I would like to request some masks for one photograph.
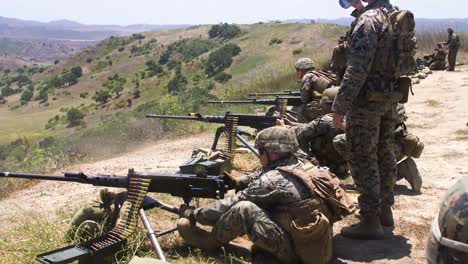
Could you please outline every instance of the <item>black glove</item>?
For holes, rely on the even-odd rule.
[[[179,209],[179,215],[181,218],[185,218],[189,220],[193,225],[194,223],[195,225],[196,221],[194,213],[195,207],[186,205],[187,204],[182,204]]]

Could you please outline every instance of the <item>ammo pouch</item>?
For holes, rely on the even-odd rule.
[[[411,78],[407,77],[399,77],[394,80],[389,80],[373,81],[374,85],[370,86],[366,84],[366,100],[373,102],[398,102],[403,104],[408,101],[409,93],[412,87],[412,82]],[[378,83],[380,87],[374,87]]]
[[[424,148],[424,145],[417,136],[410,134],[408,134],[408,135],[401,139],[401,142],[403,154],[409,157],[415,158],[419,158],[421,155]]]
[[[293,204],[289,206],[280,208],[276,211],[275,218],[280,224],[290,235],[294,245],[295,254],[300,258],[302,264],[326,264],[331,262],[332,258],[332,229],[329,220],[321,211],[322,209],[326,210],[326,206],[320,201],[320,197],[313,199],[309,199]]]

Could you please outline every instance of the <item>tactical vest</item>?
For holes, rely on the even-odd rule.
[[[345,40],[344,42],[335,47],[331,61],[335,69],[346,67],[347,59],[347,54],[349,50],[349,47],[347,42]]]
[[[348,195],[340,186],[340,182],[338,178],[326,168],[314,166],[310,164],[299,168],[294,168],[286,166],[276,168],[277,170],[289,173],[297,177],[304,184],[311,194],[311,196],[318,196],[324,201],[327,206],[329,212],[327,217],[331,223],[333,223],[354,212],[356,208]]]
[[[317,81],[314,86],[314,90],[318,92],[319,93],[323,93],[324,90],[334,85],[339,85],[337,78],[332,73],[322,70],[314,70],[309,73],[311,73],[317,77]]]

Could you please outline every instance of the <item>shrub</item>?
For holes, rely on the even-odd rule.
[[[54,64],[58,64],[60,61],[59,60],[55,60],[54,63]]]
[[[94,100],[98,103],[100,104],[104,104],[108,102],[111,97],[111,94],[109,90],[107,89],[101,89],[96,91],[94,96],[91,98]]]
[[[127,106],[127,102],[125,100],[121,100],[116,104],[116,108],[118,109],[125,108]]]
[[[295,49],[292,51],[293,55],[298,55],[302,53],[303,51],[303,49],[302,48],[298,48],[296,49]]]
[[[235,37],[241,33],[241,30],[239,26],[235,25],[231,25],[227,23],[222,23],[218,25],[213,25],[209,31],[208,34],[210,38],[217,38],[217,37],[225,39],[230,39]]]
[[[86,61],[88,63],[90,63],[94,60],[91,58],[87,58]]]
[[[176,68],[176,73],[173,79],[172,78],[168,84],[168,91],[172,94],[177,94],[184,89],[184,88],[187,84],[187,79],[182,75],[181,71],[181,67],[180,66]]]
[[[88,96],[88,92],[83,92],[81,93],[80,94],[81,99],[82,98],[86,98]]]
[[[28,89],[26,89],[21,95],[21,96],[20,100],[22,105],[26,104],[31,100],[33,96],[33,92]]]
[[[139,89],[135,89],[133,92],[132,97],[134,99],[136,99],[140,97],[141,95],[141,93]]]
[[[241,50],[240,47],[235,44],[227,44],[222,47],[211,53],[210,54],[206,62],[205,69],[206,74],[211,77],[222,71],[227,68],[232,64],[232,58],[240,53]]]
[[[112,75],[114,76],[108,77],[108,78],[103,84],[104,87],[108,88],[110,92],[116,95],[119,95],[124,89],[124,85],[127,83],[126,78],[122,77],[121,77],[117,74]]]
[[[145,76],[149,78],[162,73],[163,72],[163,68],[154,60],[149,60],[145,62],[145,64],[147,67],[146,71],[147,71]]]
[[[84,117],[84,113],[79,110],[80,109],[74,108],[73,107],[69,109],[66,114],[69,128],[70,127],[73,127],[81,124]]]
[[[220,83],[225,83],[229,81],[232,77],[232,75],[230,74],[228,74],[224,72],[220,72],[214,76],[214,80]]]
[[[284,40],[275,37],[271,39],[269,45],[281,44],[283,41]]]

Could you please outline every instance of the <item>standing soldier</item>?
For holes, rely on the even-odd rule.
[[[313,61],[309,58],[301,58],[296,62],[295,67],[296,72],[297,76],[301,81],[300,87],[301,97],[303,105],[301,105],[298,111],[298,121],[301,123],[307,123],[324,114],[321,108],[320,103],[321,94],[324,90],[332,85],[332,80],[320,74],[314,70],[315,68]]]
[[[360,195],[358,199],[360,209],[361,219],[358,224],[342,229],[341,235],[355,239],[383,239],[384,235],[383,226],[393,226],[394,222],[391,207],[394,202],[394,187],[396,179],[396,163],[393,147],[393,134],[396,122],[396,105],[402,98],[400,93],[395,91],[398,77],[412,71],[415,65],[414,54],[416,43],[414,36],[414,15],[408,11],[400,11],[392,6],[388,0],[363,0],[368,3],[363,13],[357,19],[350,31],[348,42],[350,47],[346,71],[333,106],[335,128],[344,128],[344,116],[346,116],[346,132],[348,148],[350,155],[350,169],[357,180],[356,185]],[[360,0],[340,0],[341,7],[348,8],[352,6],[359,9],[362,4]],[[394,48],[393,43],[404,43]]]
[[[460,46],[460,38],[458,34],[455,34],[453,28],[448,28],[447,33],[448,31],[448,40],[444,43],[448,48],[448,63],[449,65],[447,70],[450,71],[454,71],[455,67],[458,50]]]
[[[300,161],[293,155],[298,148],[298,144],[294,135],[289,129],[282,127],[271,127],[260,132],[254,142],[260,153],[260,161],[263,167],[262,173],[249,182],[246,188],[232,196],[203,207],[195,209],[187,206],[181,206],[181,218],[178,223],[178,232],[187,243],[207,250],[219,248],[222,244],[226,244],[240,236],[247,235],[253,243],[252,256],[254,264],[260,254],[264,258],[269,255],[269,260],[263,263],[307,263],[331,263],[332,223],[349,214],[355,209],[344,190],[340,188],[338,179],[327,170],[313,166],[309,163]],[[196,223],[213,226],[211,233],[196,226]]]

